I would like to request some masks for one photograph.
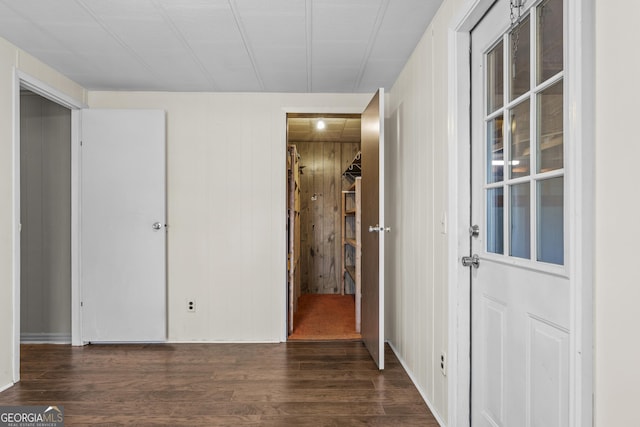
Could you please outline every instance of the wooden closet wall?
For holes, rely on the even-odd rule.
[[[336,294],[341,292],[341,202],[342,190],[348,189],[352,183],[342,177],[342,173],[360,149],[360,143],[316,142],[297,142],[296,145],[301,158],[300,163],[302,167],[301,184],[301,293]]]

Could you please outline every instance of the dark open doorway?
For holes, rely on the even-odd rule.
[[[26,89],[20,90],[20,186],[21,238],[20,337],[22,343],[71,343],[71,154],[71,110]]]

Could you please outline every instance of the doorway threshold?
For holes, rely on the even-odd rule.
[[[315,294],[302,294],[298,301],[298,309],[294,316],[294,332],[288,337],[288,341],[333,341],[338,340],[357,341],[361,340],[361,335],[355,330],[355,299],[353,295]]]

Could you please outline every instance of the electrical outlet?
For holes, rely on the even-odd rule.
[[[445,352],[441,352],[440,357],[440,369],[443,375],[446,376],[447,374],[447,361],[446,354]]]
[[[195,300],[187,300],[187,311],[190,312],[196,312],[196,307]]]

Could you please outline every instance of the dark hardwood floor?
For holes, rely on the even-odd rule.
[[[64,405],[65,425],[129,425],[206,426],[437,426],[437,423],[393,353],[387,348],[387,369],[379,372],[361,342],[291,342],[284,344],[177,344],[155,345],[93,345],[82,347],[44,345],[22,345],[22,381],[0,394],[0,405]]]

